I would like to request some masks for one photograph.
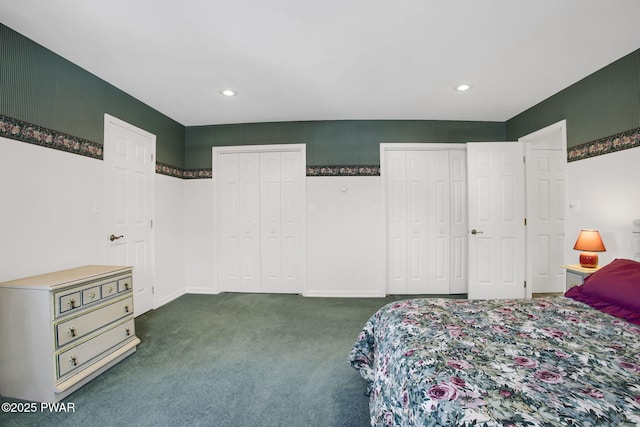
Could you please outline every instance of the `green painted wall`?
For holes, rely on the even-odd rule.
[[[262,123],[185,127],[106,82],[5,26],[0,23],[0,114],[97,142],[103,143],[103,114],[107,113],[157,135],[157,161],[183,168],[211,168],[211,146],[281,143],[307,143],[307,164],[312,165],[379,165],[379,143],[410,142],[461,143],[469,141],[513,140],[560,120],[567,119],[568,143],[569,147],[640,126],[640,50],[635,51],[503,123],[495,122],[394,120],[353,120]]]
[[[157,161],[184,168],[184,126],[162,114],[106,82],[0,23],[0,114],[103,144],[104,124],[104,112],[114,116],[156,135]]]
[[[403,120],[346,120],[344,121],[318,121],[259,123],[186,127],[185,164],[186,168],[211,168],[211,147],[216,146],[295,143],[306,143],[308,166],[331,165],[379,165],[379,143],[462,143],[470,141],[502,141],[505,137],[504,122],[437,121]]]
[[[594,73],[529,109],[517,115],[506,122],[506,136],[508,140],[513,140],[564,119],[567,119],[567,128],[568,148],[603,137],[640,127],[640,49]]]

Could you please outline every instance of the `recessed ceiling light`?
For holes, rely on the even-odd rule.
[[[236,96],[237,93],[235,91],[228,89],[223,89],[225,90],[221,90],[220,93],[225,96],[232,97],[232,96]]]
[[[462,84],[458,86],[457,85],[456,90],[461,91],[466,91],[470,89],[471,88],[470,85],[464,84]]]

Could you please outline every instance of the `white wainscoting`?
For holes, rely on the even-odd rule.
[[[104,182],[103,161],[4,138],[0,138],[0,233],[0,282],[90,264],[104,264],[106,259],[107,236],[105,231],[103,217],[103,192]],[[154,307],[162,305],[185,293],[183,180],[156,174],[156,273]]]
[[[103,161],[4,138],[0,139],[0,281],[41,274],[88,264],[102,264],[105,256],[106,239],[102,217],[103,183]]]
[[[156,213],[154,224],[156,235],[156,253],[155,306],[158,307],[169,302],[185,293],[185,262],[184,255],[185,244],[184,237],[185,219],[183,199],[185,181],[179,178],[156,174],[155,186],[156,190]]]
[[[381,181],[379,176],[373,177],[307,177],[307,233],[308,281],[305,296],[340,297],[381,297],[385,295],[384,268],[385,262],[383,224],[383,218],[381,204]]]
[[[578,264],[579,252],[572,249],[580,229],[595,229],[599,230],[607,251],[599,254],[599,264],[604,265],[616,258],[625,258],[632,259],[631,245],[632,235],[632,221],[640,216],[640,147],[639,147],[568,163],[568,194],[567,201],[569,208],[565,231],[565,264]]]
[[[338,297],[379,297],[385,295],[384,282],[384,241],[382,215],[380,201],[380,177],[307,177],[307,257],[308,266],[307,286],[303,294],[307,296]],[[184,180],[184,225],[185,244],[184,251],[186,292],[199,294],[218,293],[213,283],[213,229],[212,180],[208,179]]]

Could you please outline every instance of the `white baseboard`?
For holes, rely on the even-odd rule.
[[[308,291],[303,293],[303,297],[316,297],[339,298],[383,298],[386,296],[384,292],[360,291]]]
[[[190,294],[220,294],[220,292],[212,289],[211,288],[193,287],[187,287],[185,291],[185,293]]]

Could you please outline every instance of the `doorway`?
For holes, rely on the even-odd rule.
[[[306,285],[306,146],[302,144],[281,144],[277,145],[221,147],[213,147],[214,229],[214,287],[222,292],[304,293]]]
[[[154,308],[155,252],[155,231],[153,227],[153,215],[155,211],[155,161],[156,139],[154,135],[107,114],[104,116],[104,150],[105,192],[104,196],[106,263],[113,265],[133,266],[134,311],[136,317]]]
[[[567,188],[567,162],[566,119],[518,139],[525,144],[526,158],[526,187],[527,249],[526,266],[529,297],[533,293],[550,293],[565,292],[565,275],[561,266],[564,262],[564,225],[567,212],[566,196]]]
[[[467,256],[466,157],[464,144],[380,144],[382,195],[385,215],[386,277],[386,293],[391,294],[451,294],[467,292]]]

